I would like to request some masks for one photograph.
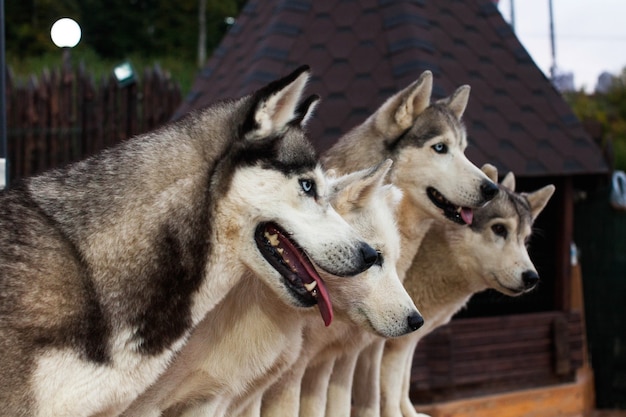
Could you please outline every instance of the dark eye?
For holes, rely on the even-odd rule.
[[[300,179],[299,182],[302,189],[306,194],[315,197],[316,195],[316,190],[315,183],[313,180],[307,179]]]
[[[377,258],[375,262],[374,261],[374,265],[380,266],[382,267],[384,260],[384,258],[382,252],[378,251],[377,252]]]
[[[493,224],[491,228],[494,233],[495,234],[505,239],[507,238],[508,234],[507,228],[502,224]]]
[[[442,154],[447,153],[448,148],[446,144],[442,143],[438,143],[432,146],[432,147],[437,153]]]

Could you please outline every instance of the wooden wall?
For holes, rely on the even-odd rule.
[[[40,77],[32,76],[25,80],[16,80],[10,73],[7,79],[7,141],[10,182],[52,168],[77,160],[134,135],[148,131],[166,122],[181,102],[180,88],[170,77],[157,66],[145,69],[136,82],[121,88],[112,76],[97,81],[82,65],[77,68],[67,67],[44,71]]]
[[[574,381],[576,372],[583,365],[583,330],[582,315],[578,312],[554,312],[491,317],[457,319],[430,334],[419,344],[414,357],[411,384],[411,396],[415,404],[425,404],[462,398]]]

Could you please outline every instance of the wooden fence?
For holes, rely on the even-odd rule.
[[[40,77],[31,76],[27,81],[16,81],[9,71],[7,78],[7,148],[9,164],[9,180],[13,182],[18,179],[80,159],[119,142],[134,135],[154,129],[168,120],[181,102],[180,88],[168,75],[157,66],[145,69],[136,82],[121,88],[114,77],[97,81],[85,69],[82,64],[77,68],[67,67],[44,72]]]

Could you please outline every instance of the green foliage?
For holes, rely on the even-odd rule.
[[[130,59],[136,70],[158,63],[180,83],[184,93],[189,89],[197,68],[199,0],[179,0],[175,2],[166,0],[28,0],[5,2],[7,61],[15,74],[23,76],[40,72],[45,67],[51,68],[60,64],[61,54],[51,41],[49,35],[52,24],[61,17],[70,17],[78,21],[82,30],[82,40],[72,51],[73,61],[84,61],[88,69],[108,75],[114,65],[125,59]],[[245,0],[206,0],[207,57],[217,45],[227,29],[224,19],[228,16],[237,16]]]
[[[626,170],[626,67],[619,76],[614,77],[611,89],[605,94],[596,93],[592,95],[588,95],[581,91],[565,95],[566,99],[580,120],[586,123],[595,123],[601,127],[601,145],[609,150],[613,155],[615,169]]]
[[[78,18],[78,9],[75,2],[71,0],[54,1],[50,0],[32,0],[30,1],[13,1],[5,2],[5,31],[7,51],[22,57],[34,54],[39,54],[56,49],[50,38],[50,28],[55,21],[62,17]]]
[[[190,62],[173,57],[166,56],[159,58],[152,58],[137,54],[128,55],[122,59],[102,58],[88,47],[79,45],[71,51],[71,64],[76,67],[83,62],[87,71],[97,79],[111,77],[113,73],[113,68],[124,60],[129,60],[134,69],[140,77],[145,68],[159,65],[163,70],[168,72],[180,86],[183,96],[189,91],[196,75],[197,68],[194,61]],[[44,69],[60,68],[62,64],[62,54],[57,50],[22,58],[7,53],[7,61],[14,76],[18,81],[24,81],[32,75],[40,76]]]

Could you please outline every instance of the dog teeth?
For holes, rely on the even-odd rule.
[[[304,285],[304,286],[311,295],[315,298],[319,297],[318,296],[318,291],[316,287],[317,287],[317,281],[313,281],[313,282],[307,284],[306,282]]]
[[[269,242],[271,246],[276,247],[279,245],[278,234],[270,234],[270,233],[266,231],[264,234],[265,237]]]
[[[317,281],[312,281],[314,282],[303,284],[307,291],[311,293],[315,292],[314,296],[318,292],[316,291]]]

